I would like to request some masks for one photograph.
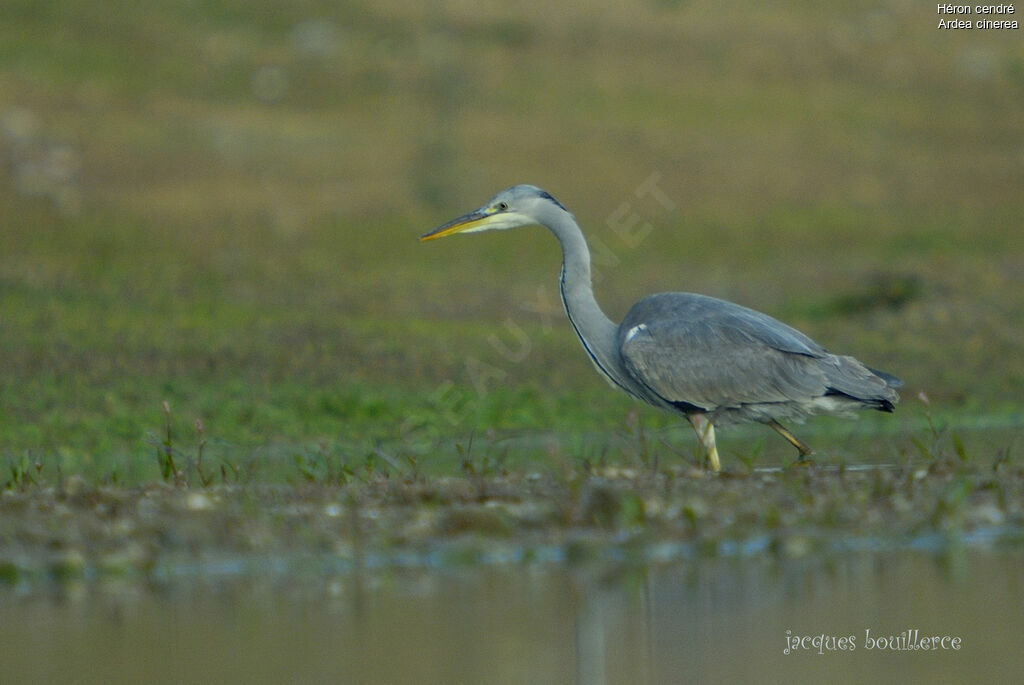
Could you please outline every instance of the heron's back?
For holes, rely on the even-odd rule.
[[[857,408],[872,408],[891,412],[898,399],[896,378],[888,374],[874,372],[853,357],[831,354],[809,337],[767,315],[733,303],[703,295],[688,293],[663,293],[642,299],[628,312],[619,329],[619,343],[624,365],[635,381],[647,390],[649,401],[660,406],[669,405],[687,413],[702,412],[721,423],[742,421],[801,420],[816,413],[841,414]]]

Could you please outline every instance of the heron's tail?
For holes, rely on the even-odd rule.
[[[869,367],[865,367],[872,373],[885,381],[890,388],[898,388],[904,385],[903,381],[899,378],[886,372]]]
[[[827,394],[842,395],[857,401],[866,407],[892,413],[899,400],[899,395],[896,389],[903,385],[902,381],[891,374],[867,367],[851,356],[833,356],[831,360],[833,364],[829,366],[826,372],[829,384]]]

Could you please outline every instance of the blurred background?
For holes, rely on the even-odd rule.
[[[226,460],[278,445],[325,450],[384,444],[425,446],[483,430],[587,432],[627,424],[635,405],[613,393],[594,375],[564,319],[557,293],[558,245],[540,228],[419,245],[417,236],[519,181],[542,185],[577,215],[595,250],[598,298],[614,319],[643,294],[666,290],[698,291],[734,300],[784,319],[830,347],[897,374],[908,383],[898,425],[913,431],[925,410],[974,427],[1019,428],[1024,312],[1024,45],[1018,30],[938,30],[934,5],[898,1],[831,3],[590,2],[585,11],[536,2],[305,2],[212,0],[175,3],[7,0],[0,19],[0,454],[117,478],[154,478],[153,443],[172,426],[177,440],[204,440]],[[641,410],[653,429],[676,425],[674,418]]]

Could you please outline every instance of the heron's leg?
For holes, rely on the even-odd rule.
[[[694,413],[687,416],[697,435],[704,449],[706,458],[709,460],[712,472],[720,472],[720,462],[715,440],[715,434],[714,427],[704,414]]]
[[[812,453],[811,449],[777,421],[773,419],[766,423],[781,435],[796,448],[797,448],[800,454],[801,460]]]

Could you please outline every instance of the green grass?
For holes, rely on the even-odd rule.
[[[897,460],[927,434],[921,389],[942,423],[992,417],[1017,428],[1024,363],[1019,334],[1024,321],[1024,172],[1019,141],[1024,139],[1024,47],[1013,35],[941,33],[925,10],[866,13],[856,6],[824,11],[798,3],[721,9],[712,4],[634,3],[555,15],[544,5],[474,8],[358,3],[332,13],[312,4],[268,2],[166,7],[160,3],[7,3],[0,29],[0,203],[0,462],[131,482],[157,480],[166,400],[177,450],[192,455],[201,419],[210,468],[242,469],[255,462],[263,479],[290,479],[323,456],[358,467],[373,453],[437,473],[458,472],[471,437],[479,456],[535,465],[557,454],[576,460],[631,459],[630,402],[608,391],[581,354],[557,302],[555,242],[537,229],[419,245],[416,236],[516,181],[541,183],[577,214],[590,236],[608,247],[597,294],[614,317],[648,291],[690,290],[723,296],[780,316],[833,348],[899,374],[908,382],[901,417],[862,423],[889,436],[881,447],[834,421],[814,425],[812,435],[868,461]],[[664,459],[693,443],[672,417],[640,409]],[[758,432],[725,437],[740,462],[765,448],[767,464],[789,458]],[[607,221],[623,204],[654,229],[637,245],[626,244]],[[988,459],[1009,443],[1009,429],[994,436],[967,436],[967,450]],[[654,172],[673,209],[633,193]],[[530,436],[550,437],[559,448],[531,446]],[[884,285],[906,288],[894,302]]]

